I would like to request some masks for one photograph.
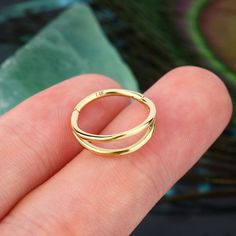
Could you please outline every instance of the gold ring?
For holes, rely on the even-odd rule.
[[[135,151],[142,147],[147,141],[151,138],[155,128],[156,109],[154,103],[149,99],[140,93],[133,91],[121,89],[106,89],[93,93],[82,100],[76,105],[72,113],[71,118],[71,124],[74,135],[81,145],[87,149],[97,154],[104,155],[114,156],[115,155],[122,155],[130,153]],[[135,127],[127,131],[117,133],[113,134],[106,134],[102,135],[92,134],[84,131],[79,128],[78,121],[79,116],[82,109],[89,103],[95,100],[107,96],[122,96],[129,97],[138,101],[145,105],[148,109],[149,113],[146,119],[142,123]],[[144,130],[144,129],[148,129],[147,130],[143,137],[139,139],[136,143],[124,148],[114,149],[109,149],[96,146],[91,143],[91,141],[100,141],[102,142],[119,140],[125,138],[135,135]]]

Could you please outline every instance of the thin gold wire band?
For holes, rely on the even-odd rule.
[[[140,93],[133,91],[121,89],[109,89],[105,90],[98,91],[88,96],[79,102],[75,107],[72,113],[71,118],[71,124],[73,131],[73,133],[81,145],[87,149],[98,154],[107,155],[122,155],[133,152],[137,150],[143,146],[151,137],[153,133],[155,128],[155,124],[156,110],[154,103],[149,99]],[[82,109],[89,103],[95,100],[107,96],[122,96],[129,97],[138,101],[145,105],[149,109],[149,113],[146,119],[142,123],[135,127],[129,130],[113,134],[106,134],[102,135],[92,134],[84,131],[79,128],[78,123],[79,116]],[[135,143],[125,148],[115,149],[110,149],[102,148],[94,145],[89,141],[113,141],[121,139],[132,136],[147,128],[147,130],[144,136],[139,140]]]
[[[143,137],[134,144],[131,145],[125,148],[115,149],[109,149],[98,147],[92,144],[88,141],[84,139],[79,138],[78,136],[74,134],[76,138],[82,146],[91,151],[97,154],[109,156],[122,155],[134,152],[135,151],[142,147],[151,137],[154,131],[155,127],[155,122],[150,123],[151,126],[149,126],[147,131]]]
[[[96,141],[103,141],[116,140],[135,135],[136,134],[140,132],[149,126],[151,121],[155,118],[156,112],[155,106],[151,100],[145,97],[140,93],[133,91],[121,89],[106,89],[108,90],[104,90],[96,92],[88,96],[79,102],[74,109],[72,113],[71,122],[73,130],[80,137],[87,140]],[[149,109],[150,111],[148,116],[142,123],[135,127],[127,131],[122,132],[113,134],[103,135],[99,135],[88,133],[80,129],[77,123],[78,117],[79,119],[79,114],[84,107],[89,103],[97,99],[102,97],[106,97],[107,96],[124,96],[129,97],[141,102],[146,105]]]

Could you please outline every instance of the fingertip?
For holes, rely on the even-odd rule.
[[[188,89],[194,92],[207,96],[208,101],[211,105],[217,109],[219,115],[220,123],[224,124],[224,128],[228,124],[232,116],[233,108],[232,100],[229,92],[225,84],[221,78],[214,73],[204,68],[199,67],[195,66],[182,66],[174,69],[169,72],[164,76],[165,80],[175,80],[176,86],[176,93],[178,90],[178,88],[184,87],[188,87]]]

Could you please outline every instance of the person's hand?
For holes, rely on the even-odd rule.
[[[74,137],[70,125],[70,116],[75,105],[86,96],[95,91],[103,89],[120,87],[117,83],[103,76],[97,75],[83,75],[66,81],[50,88],[28,99],[4,115],[0,119],[0,217],[0,236],[57,235],[101,235],[118,236],[130,234],[148,212],[163,195],[202,155],[223,131],[230,119],[232,111],[232,104],[226,88],[219,78],[210,72],[196,67],[182,67],[169,72],[144,94],[156,104],[157,110],[157,128],[151,140],[139,150],[131,154],[115,158],[98,157],[80,146]],[[101,132],[108,133],[129,129],[138,123],[145,114],[138,103],[128,105],[128,99],[119,97],[111,97],[95,101],[84,110],[80,121],[81,127],[90,132],[97,133]]]

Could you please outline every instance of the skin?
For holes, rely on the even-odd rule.
[[[0,119],[0,148],[1,152],[0,163],[0,235],[4,236],[53,235],[129,235],[150,210],[169,188],[190,169],[222,132],[228,123],[232,113],[232,105],[230,97],[224,84],[217,76],[207,70],[195,67],[186,66],[175,69],[166,74],[145,93],[157,106],[157,128],[152,138],[147,144],[137,151],[119,158],[109,158],[99,157],[82,148],[77,142],[72,134],[70,124],[70,116],[74,106],[83,98],[96,90],[121,87],[111,79],[98,75],[84,75],[76,77],[54,86],[28,99],[4,115]],[[111,133],[131,128],[144,118],[145,114],[142,107],[136,103],[128,104],[128,99],[117,97],[110,99],[102,99],[90,104],[81,115],[80,124],[86,131],[97,133]]]

